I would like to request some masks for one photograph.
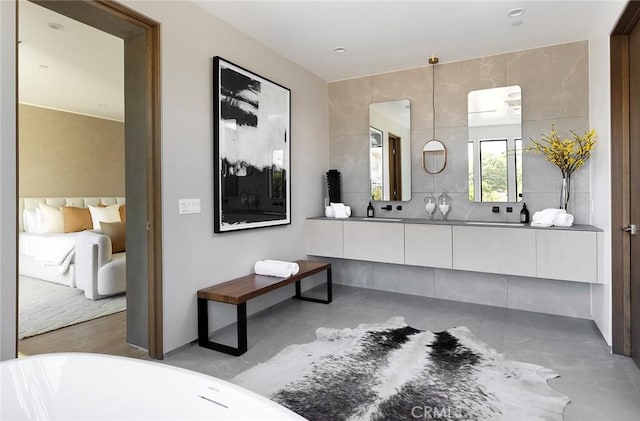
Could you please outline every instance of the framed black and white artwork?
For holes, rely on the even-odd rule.
[[[218,233],[287,224],[291,224],[290,125],[290,90],[278,84],[219,57],[213,57],[214,101],[214,232]]]

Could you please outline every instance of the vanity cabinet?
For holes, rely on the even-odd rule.
[[[453,226],[453,269],[512,275],[536,277],[536,230],[486,227]]]
[[[452,226],[446,225],[410,224],[405,224],[404,227],[405,232],[404,243],[405,254],[404,259],[404,263],[409,265],[451,269],[453,267],[452,263],[453,243]]]
[[[598,233],[589,232],[556,231],[544,230],[537,231],[536,248],[537,277],[593,283],[598,282],[597,276],[598,266]]]
[[[308,255],[397,264],[500,274],[592,283],[602,282],[602,231],[590,226],[580,226],[569,229],[518,227],[472,226],[462,221],[452,221],[448,223],[430,223],[422,221],[401,220],[384,222],[366,219],[339,220],[322,218],[313,218],[306,221],[306,246]]]
[[[323,256],[327,257],[342,258],[344,254],[343,251],[343,224],[342,220],[333,220],[307,219],[305,227],[305,231],[306,251],[307,255]]]
[[[400,223],[386,222],[373,222],[343,221],[344,258],[348,259],[400,264],[404,263],[405,248],[404,245],[404,224]]]

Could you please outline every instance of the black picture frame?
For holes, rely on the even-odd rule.
[[[214,130],[214,234],[249,229],[291,224],[291,195],[290,148],[291,118],[290,108],[291,90],[220,57],[213,57]]]

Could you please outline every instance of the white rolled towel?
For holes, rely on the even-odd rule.
[[[574,217],[572,214],[566,213],[561,213],[555,216],[553,224],[554,226],[565,227],[570,227],[573,225]]]
[[[535,212],[533,216],[531,225],[536,226],[549,227],[554,225],[554,221],[557,215],[566,213],[566,210],[560,209],[549,208],[541,211]]]
[[[334,212],[334,217],[338,219],[344,219],[348,217],[346,213],[345,205],[342,203],[331,203],[331,206]]]
[[[333,206],[326,206],[325,209],[325,217],[330,218],[337,218]],[[347,218],[351,216],[351,210],[350,206],[345,205],[344,208],[344,216],[340,217],[342,218]]]
[[[326,206],[325,209],[325,217],[329,218],[333,218],[335,217],[335,213],[334,212],[333,207],[329,206]]]
[[[294,262],[290,262],[274,260],[263,260],[255,262],[254,270],[256,274],[270,276],[281,277],[285,278],[296,274],[299,272],[299,268],[298,264]]]

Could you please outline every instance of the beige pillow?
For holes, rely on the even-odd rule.
[[[75,232],[87,230],[91,230],[93,227],[91,214],[88,208],[81,208],[77,207],[63,206],[61,209],[62,213],[64,230],[65,233]]]
[[[50,206],[40,202],[37,212],[39,221],[39,233],[60,233],[64,232],[64,228],[62,212],[58,209]]]
[[[115,222],[111,223],[105,222],[100,222],[102,232],[106,235],[110,237],[112,245],[112,253],[117,253],[126,251],[126,236],[125,223],[121,222]]]
[[[126,222],[126,204],[124,204],[119,207],[119,211],[120,217],[122,222]]]
[[[120,214],[118,209],[120,205],[116,204],[110,206],[102,207],[95,207],[90,205],[89,209],[91,216],[93,225],[93,229],[97,230],[101,229],[100,222],[121,222],[120,218]]]

